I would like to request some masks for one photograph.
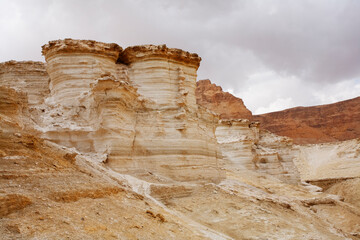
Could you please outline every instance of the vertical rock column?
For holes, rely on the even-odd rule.
[[[42,47],[42,54],[44,55],[47,62],[47,71],[50,76],[50,93],[55,104],[58,104],[69,107],[77,105],[79,97],[87,94],[90,90],[90,85],[94,83],[99,78],[104,74],[111,75],[116,75],[116,66],[115,62],[123,48],[113,43],[109,44],[88,40],[80,40],[66,39],[62,40],[51,41]]]
[[[217,118],[212,114],[206,114],[196,106],[195,92],[197,72],[201,59],[197,54],[193,54],[177,49],[172,49],[165,46],[144,45],[126,48],[120,56],[118,62],[129,65],[129,81],[138,89],[138,93],[143,96],[148,110],[137,112],[136,132],[133,146],[133,163],[132,170],[137,171],[142,170],[162,175],[178,181],[212,181],[216,182],[223,178],[218,166],[218,158],[219,154],[214,132],[214,128]],[[112,166],[117,169],[121,170],[121,165],[116,166],[115,161]]]
[[[43,46],[43,54],[47,62],[47,68],[50,78],[50,98],[46,101],[49,106],[48,115],[44,118],[48,124],[44,124],[45,132],[44,137],[61,144],[71,147],[75,147],[80,151],[87,153],[104,153],[127,159],[131,158],[131,149],[134,136],[134,127],[135,111],[132,107],[136,104],[136,90],[127,85],[126,80],[127,66],[116,64],[119,54],[123,49],[116,44],[110,44],[87,40],[64,39],[50,42]]]
[[[195,93],[197,72],[201,59],[197,54],[191,53],[178,49],[167,48],[166,45],[156,46],[152,45],[139,46],[129,47],[124,50],[120,56],[118,62],[130,65],[129,76],[131,81],[138,89],[138,93],[150,99],[155,103],[149,107],[156,110],[178,108],[184,101],[189,108],[196,108],[196,100]]]

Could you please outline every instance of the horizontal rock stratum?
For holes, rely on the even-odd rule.
[[[360,191],[360,140],[302,146],[294,144],[292,139],[274,134],[261,128],[259,124],[251,121],[251,112],[246,109],[244,103],[206,80],[197,84],[206,94],[200,97],[195,93],[197,73],[201,59],[197,54],[161,45],[146,45],[123,48],[114,43],[103,43],[90,40],[65,39],[52,41],[42,47],[46,63],[29,61],[0,63],[0,239],[332,239],[359,239],[360,233]]]
[[[253,119],[260,122],[264,128],[276,134],[286,136],[293,138],[295,142],[300,144],[315,143],[331,142],[349,140],[360,137],[360,97],[331,104],[307,107],[298,107],[276,112],[259,115],[254,115]]]

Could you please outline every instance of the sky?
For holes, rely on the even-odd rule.
[[[243,99],[246,106],[255,114],[270,112],[298,106],[308,106],[326,104],[360,96],[360,1],[353,0],[187,0],[9,0],[0,0],[0,62],[11,60],[33,60],[44,61],[40,47],[51,40],[68,38],[79,39],[87,39],[118,44],[123,47],[142,44],[165,44],[169,47],[178,48],[200,54],[202,60],[198,73],[198,79],[208,79],[235,95]]]

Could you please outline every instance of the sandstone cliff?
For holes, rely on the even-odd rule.
[[[219,118],[196,104],[195,92],[196,72],[201,60],[199,56],[181,50],[168,48],[164,45],[158,46],[149,45],[130,47],[124,50],[116,44],[108,44],[94,41],[65,39],[52,41],[43,46],[42,52],[47,63],[35,62],[8,62],[0,64],[0,79],[3,85],[20,91],[29,97],[29,117],[34,123],[33,129],[41,132],[42,137],[68,147],[73,147],[83,152],[102,155],[108,165],[121,172],[135,172],[140,176],[149,177],[155,173],[178,180],[205,180],[220,181],[222,173],[217,166],[219,151],[215,137],[215,126]]]
[[[259,129],[259,125],[248,120],[224,120],[218,123],[218,116],[195,103],[196,72],[201,59],[196,55],[177,49],[150,45],[130,47],[124,50],[116,44],[107,44],[94,41],[65,39],[50,42],[42,47],[47,63],[15,62],[0,64],[0,199],[0,235],[2,239],[332,239],[360,239],[360,215],[358,201],[359,172],[358,168],[360,143],[355,141],[341,145],[319,145],[297,146],[290,139]],[[315,171],[310,167],[320,155],[322,165]],[[324,184],[324,189],[300,181],[308,181]],[[326,170],[332,181],[324,183],[326,174],[322,170]],[[330,148],[333,152],[330,159],[325,154]],[[341,157],[342,163],[337,162],[336,156]],[[332,166],[342,166],[339,171]]]
[[[259,125],[246,119],[239,119],[235,120],[221,120],[215,132],[227,165],[232,169],[236,168],[244,172],[251,170],[261,174],[271,175],[287,183],[294,184],[300,183],[300,175],[294,163],[294,159],[298,158],[299,150],[297,146],[293,144],[291,139],[284,137],[277,136],[265,130],[260,130]]]

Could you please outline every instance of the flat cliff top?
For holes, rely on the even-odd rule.
[[[36,61],[18,61],[10,60],[12,61],[1,62],[0,65],[0,74],[5,74],[15,70],[18,72],[24,72],[37,70],[41,71],[45,71],[45,64],[44,62]]]
[[[199,68],[201,59],[196,53],[192,53],[176,48],[168,48],[165,44],[161,45],[141,45],[128,47],[124,50],[120,46],[115,43],[105,43],[92,40],[79,40],[67,38],[68,39],[50,41],[46,44],[42,46],[42,53],[45,57],[47,59],[51,58],[54,54],[69,53],[92,53],[102,55],[113,59],[119,63],[129,64],[141,60],[152,58],[164,58],[185,63]]]
[[[45,57],[47,59],[55,54],[64,53],[89,53],[100,54],[111,58],[115,60],[118,58],[119,54],[122,50],[120,46],[115,43],[105,43],[99,42],[92,40],[77,40],[67,38],[69,39],[50,41],[46,44],[42,46],[42,53]]]
[[[127,47],[119,56],[118,62],[126,64],[129,64],[135,61],[143,59],[148,58],[162,57],[185,63],[196,66],[197,69],[200,64],[201,58],[195,53],[191,53],[175,48],[169,48],[165,45],[143,45]]]

